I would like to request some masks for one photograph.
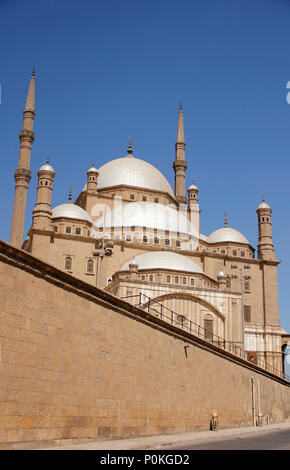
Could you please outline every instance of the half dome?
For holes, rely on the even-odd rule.
[[[121,267],[120,271],[125,271],[129,270],[129,265],[133,262],[138,265],[138,270],[161,269],[166,269],[170,270],[186,272],[203,274],[203,270],[194,262],[190,259],[185,256],[173,252],[163,251],[156,251],[152,252],[149,252],[135,256],[134,258],[127,262]]]
[[[102,189],[108,187],[112,187],[121,185],[130,186],[159,191],[170,194],[175,199],[174,193],[168,181],[158,169],[144,160],[128,155],[128,156],[112,160],[102,166],[98,170],[99,175],[98,178],[98,189]],[[82,191],[86,191],[87,187],[87,184],[85,184]]]
[[[198,234],[193,224],[188,219],[186,214],[169,205],[165,205],[158,203],[154,203],[139,201],[129,203],[120,206],[111,211],[104,216],[99,217],[93,224],[97,227],[103,227],[105,221],[105,229],[121,227],[125,228],[138,227],[154,229],[176,233],[178,232],[193,237],[198,238]],[[93,211],[91,216],[94,216]]]
[[[208,237],[207,242],[210,243],[232,242],[240,243],[245,244],[249,244],[248,240],[241,233],[235,229],[227,227],[223,227],[215,231]]]
[[[74,219],[81,220],[92,223],[92,220],[90,216],[85,210],[78,206],[72,203],[66,203],[55,207],[52,211],[52,219],[61,218],[59,217]]]

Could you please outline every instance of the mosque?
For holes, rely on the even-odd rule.
[[[27,193],[31,177],[30,166],[31,149],[34,139],[33,127],[35,115],[35,77],[33,72],[30,81],[20,138],[19,163],[15,173],[15,194],[10,244],[30,253],[41,260],[113,295],[171,321],[174,315],[174,322],[182,328],[186,325],[193,334],[203,334],[206,340],[219,344],[226,343],[242,350],[247,360],[259,365],[260,360],[283,373],[283,355],[290,337],[279,325],[277,270],[278,263],[272,238],[271,206],[263,200],[256,210],[258,234],[257,252],[244,235],[228,225],[226,214],[224,225],[206,237],[200,230],[199,189],[193,182],[186,190],[185,179],[187,165],[185,155],[185,142],[182,105],[179,110],[174,162],[175,182],[174,191],[165,177],[157,168],[134,155],[131,140],[125,157],[114,159],[98,167],[93,166],[87,170],[83,189],[73,204],[70,193],[69,201],[52,208],[51,203],[55,170],[48,161],[39,168],[36,201],[32,216],[32,224],[23,243]]]

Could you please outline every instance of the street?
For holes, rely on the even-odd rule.
[[[213,440],[201,440],[190,443],[178,445],[174,444],[170,446],[162,446],[162,449],[175,450],[290,450],[290,429],[287,430],[267,432],[259,434],[250,434],[235,436],[231,438],[227,437],[219,439],[217,438]]]

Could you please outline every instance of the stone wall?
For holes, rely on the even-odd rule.
[[[49,265],[25,252],[0,241],[0,448],[30,448],[64,440],[88,440],[208,429],[212,411],[217,410],[220,427],[246,426],[252,424],[252,379],[254,383],[256,414],[258,410],[260,388],[260,406],[264,419],[272,423],[290,420],[290,383],[229,354],[126,303],[117,298]]]

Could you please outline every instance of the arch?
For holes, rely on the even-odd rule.
[[[162,302],[163,300],[178,299],[185,299],[194,301],[199,303],[213,312],[223,321],[225,321],[225,315],[212,304],[201,298],[193,294],[189,293],[186,293],[174,292],[172,293],[168,293],[151,299],[150,301],[151,305],[156,302]],[[145,308],[148,303],[148,302],[144,304]]]

